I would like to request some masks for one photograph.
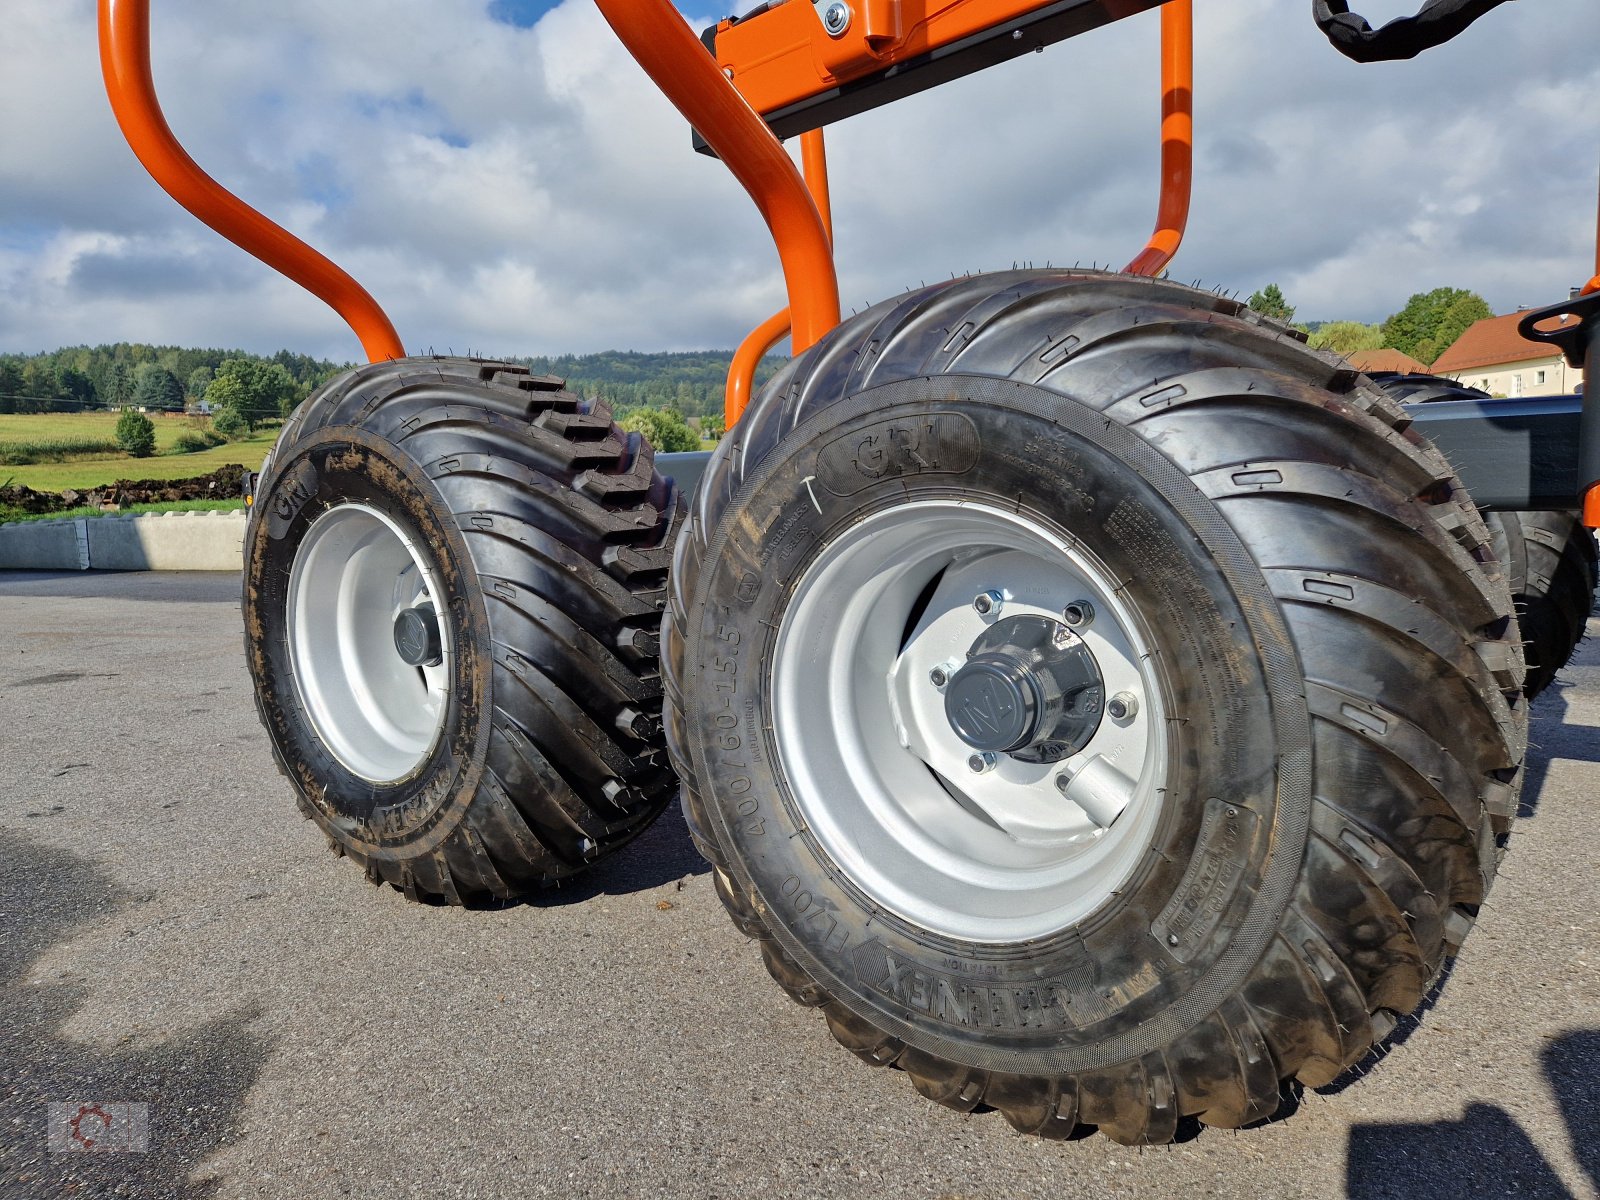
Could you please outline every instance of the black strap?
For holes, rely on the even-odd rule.
[[[1394,19],[1375,31],[1359,14],[1350,13],[1346,0],[1313,0],[1313,14],[1318,26],[1340,52],[1358,62],[1410,59],[1423,51],[1451,40],[1479,18],[1507,0],[1428,0],[1415,16]]]

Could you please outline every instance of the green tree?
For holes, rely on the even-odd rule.
[[[251,424],[245,412],[250,400],[247,388],[235,374],[224,375],[220,375],[207,387],[204,398],[211,410],[214,426],[226,436],[236,436],[221,427],[223,413],[231,414],[231,423],[241,432],[247,432]]]
[[[1413,294],[1402,309],[1388,318],[1382,326],[1383,345],[1397,349],[1429,365],[1475,321],[1495,315],[1492,310],[1480,296],[1466,289],[1440,287],[1429,292]]]
[[[134,399],[136,404],[155,411],[182,411],[184,398],[183,387],[173,373],[154,363],[146,362],[135,369]]]
[[[280,363],[240,358],[228,358],[217,368],[214,380],[208,387],[206,397],[216,408],[218,403],[210,393],[220,384],[226,384],[224,403],[232,405],[252,427],[264,420],[286,414],[299,395],[294,379]]]
[[[88,408],[95,406],[98,398],[93,382],[88,374],[69,365],[58,364],[55,369],[58,394],[74,401],[77,407]]]
[[[694,451],[700,449],[700,440],[689,426],[683,414],[676,409],[642,408],[629,411],[622,416],[618,423],[624,430],[641,433],[658,452]]]
[[[203,399],[207,388],[214,378],[214,370],[209,366],[202,365],[193,369],[187,376],[186,389],[186,394],[196,401]]]
[[[1288,323],[1292,321],[1296,308],[1288,304],[1279,286],[1275,283],[1269,283],[1265,288],[1252,294],[1247,302],[1250,309],[1267,317]]]
[[[718,413],[700,418],[700,430],[703,437],[712,441],[720,441],[726,431],[725,419],[724,414]]]
[[[14,411],[14,401],[22,392],[22,366],[20,360],[10,357],[0,358],[0,400],[7,401],[8,407],[0,411]]]
[[[230,440],[244,436],[250,432],[250,425],[233,405],[224,405],[213,410],[212,424],[215,431]]]
[[[154,452],[155,434],[153,423],[145,416],[132,408],[123,408],[115,427],[115,441],[120,448],[135,458],[148,457]]]
[[[118,360],[109,364],[104,373],[104,384],[99,390],[101,399],[108,407],[119,408],[126,406],[132,399],[133,391],[131,374],[125,362]]]
[[[1377,349],[1382,345],[1383,337],[1381,327],[1355,321],[1344,320],[1327,323],[1309,337],[1308,344],[1311,349],[1327,349],[1346,356],[1361,351]]]

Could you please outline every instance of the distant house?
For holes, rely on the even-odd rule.
[[[1347,356],[1347,361],[1358,370],[1366,373],[1429,374],[1429,367],[1399,350],[1390,347],[1371,350],[1357,351]]]
[[[1432,372],[1500,396],[1514,397],[1575,394],[1584,380],[1582,371],[1567,365],[1562,355],[1547,343],[1525,341],[1516,328],[1525,314],[1514,313],[1476,321],[1433,363]]]

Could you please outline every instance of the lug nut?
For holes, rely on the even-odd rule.
[[[985,751],[980,753],[975,753],[969,756],[967,763],[970,770],[976,774],[983,774],[993,770],[997,764],[997,758],[994,753]]]
[[[1077,629],[1085,628],[1093,622],[1095,615],[1093,606],[1088,600],[1077,600],[1065,606],[1063,613],[1063,619],[1068,626]]]
[[[837,37],[843,34],[849,26],[851,18],[851,9],[841,0],[836,0],[825,7],[822,17],[825,30],[830,36]]]
[[[1003,594],[997,590],[988,590],[977,595],[973,601],[973,608],[981,615],[993,615],[999,613],[1004,601]]]
[[[1137,696],[1131,692],[1124,691],[1113,696],[1107,704],[1107,713],[1113,720],[1120,721],[1130,720],[1137,714],[1139,705]]]
[[[953,663],[943,663],[931,669],[929,673],[930,682],[937,688],[943,688],[948,682],[954,671]]]

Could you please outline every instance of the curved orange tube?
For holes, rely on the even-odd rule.
[[[203,171],[181,147],[164,118],[154,87],[149,54],[149,0],[98,0],[98,24],[102,71],[113,111],[130,148],[155,181],[182,206],[215,231],[326,302],[352,327],[370,362],[404,357],[405,350],[391,322],[371,296],[350,276],[324,256],[234,196]]]
[[[1127,273],[1155,277],[1166,267],[1182,243],[1190,207],[1193,167],[1193,0],[1169,0],[1161,10],[1162,67],[1161,190],[1156,227],[1145,249],[1124,268]]]
[[[829,239],[818,210],[792,160],[764,123],[721,72],[712,57],[669,0],[596,0],[597,7],[630,53],[685,118],[698,130],[754,200],[775,240],[783,270],[792,317],[794,350],[797,354],[816,342],[839,321],[838,288]]]
[[[766,320],[747,336],[737,349],[730,366],[725,396],[724,423],[726,428],[732,428],[742,415],[751,398],[755,371],[760,361],[790,330],[790,310],[785,307]]]
[[[790,331],[790,310],[786,307],[759,325],[739,346],[730,365],[725,394],[725,427],[730,428],[738,421],[752,396],[755,371],[761,359]],[[820,128],[801,134],[802,163],[803,175],[831,244],[833,234],[824,135]]]

